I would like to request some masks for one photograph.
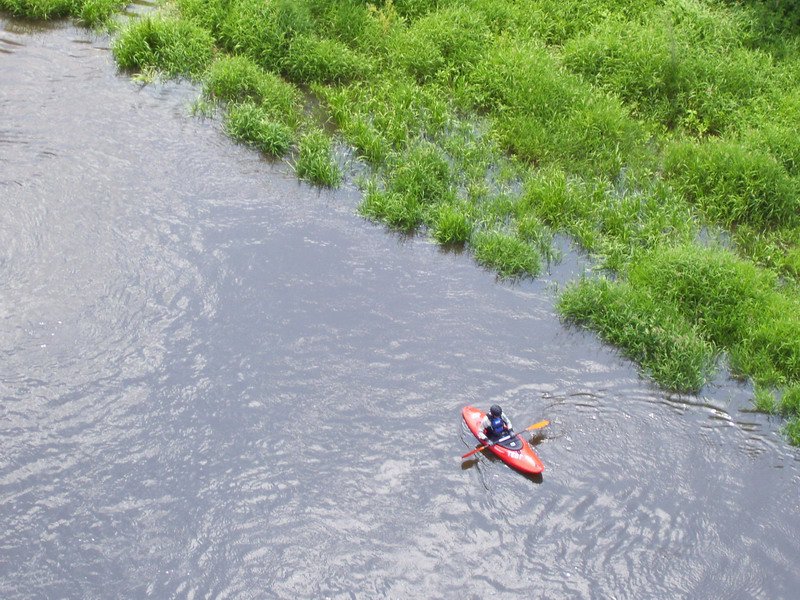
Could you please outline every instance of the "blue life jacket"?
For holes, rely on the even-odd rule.
[[[502,417],[496,417],[489,415],[490,425],[490,430],[493,434],[498,436],[503,434],[505,430],[505,425]]]

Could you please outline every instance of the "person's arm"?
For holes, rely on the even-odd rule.
[[[508,430],[512,430],[513,426],[509,418],[504,414],[503,413],[502,418]]]
[[[483,417],[481,421],[480,426],[478,433],[478,437],[482,440],[486,439],[486,431],[490,425],[490,421],[488,415]]]

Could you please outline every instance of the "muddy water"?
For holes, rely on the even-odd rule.
[[[0,598],[479,598],[494,592],[506,598],[792,598],[800,587],[799,453],[782,443],[775,420],[748,412],[748,389],[723,378],[699,397],[668,396],[638,377],[635,368],[589,334],[562,328],[553,312],[554,288],[584,267],[572,254],[543,279],[518,285],[501,284],[463,255],[442,252],[423,239],[401,239],[356,216],[357,191],[320,192],[296,181],[288,164],[267,162],[221,135],[218,122],[187,116],[196,92],[184,84],[140,86],[115,72],[105,39],[62,24],[39,31],[5,19],[0,30]],[[536,445],[547,469],[540,481],[527,478],[486,457],[463,463],[457,458],[474,444],[459,421],[460,407],[501,402],[519,428],[546,417],[553,422]]]

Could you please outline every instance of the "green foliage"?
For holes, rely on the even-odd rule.
[[[758,265],[772,270],[783,277],[797,279],[800,275],[800,227],[784,227],[767,230],[747,224],[742,224],[735,229],[733,237],[738,254],[751,260]]]
[[[785,389],[778,405],[778,410],[785,416],[800,417],[800,386],[796,385],[794,386],[790,386]]]
[[[297,35],[308,33],[313,29],[313,23],[306,3],[289,0],[232,0],[219,27],[219,40],[222,46],[231,53],[246,55],[266,70],[280,72],[292,41]]]
[[[651,295],[624,282],[614,283],[606,279],[583,279],[564,290],[558,301],[558,310],[566,319],[597,331],[603,339],[621,348],[624,354],[639,363],[657,381],[666,388],[681,391],[697,391],[708,381],[714,364],[715,350],[672,305],[656,301]]]
[[[160,16],[146,16],[140,20],[132,22],[113,43],[112,50],[118,64],[123,70],[137,71],[152,67],[169,75],[196,77],[200,76],[212,59],[213,41],[208,32],[195,24],[175,18]]]
[[[479,14],[462,6],[456,5],[429,14],[415,22],[397,38],[392,54],[395,62],[422,83],[439,78],[448,79],[461,75],[469,71],[482,56],[490,42],[491,33],[487,24]]]
[[[771,62],[768,55],[742,46],[743,24],[721,8],[712,15],[698,2],[668,2],[663,9],[652,11],[641,21],[632,23],[625,19],[608,19],[596,28],[569,42],[564,49],[564,61],[573,70],[619,95],[632,109],[635,114],[670,128],[681,126],[695,134],[719,133],[734,125],[741,106],[749,102],[768,87]]]
[[[536,249],[539,254],[548,261],[554,261],[557,257],[552,247],[553,235],[551,230],[532,214],[524,214],[516,221],[516,233],[519,238]]]
[[[360,121],[389,147],[399,151],[420,137],[435,137],[441,134],[449,123],[451,112],[440,90],[434,87],[420,87],[409,78],[396,73],[390,73],[370,82],[368,86],[356,83],[327,90],[316,88],[327,103],[335,122],[347,132],[349,126]]]
[[[0,10],[8,11],[11,15],[35,20],[44,20],[57,19],[71,16],[76,18],[81,23],[89,27],[96,27],[108,23],[112,15],[120,10],[124,5],[123,0],[0,0]]]
[[[496,130],[503,145],[513,154],[534,164],[562,162],[569,164],[576,170],[614,176],[634,153],[642,134],[619,102],[609,96],[591,94],[591,89],[561,67],[544,46],[532,41],[508,41],[503,39],[490,50],[471,72],[462,96],[474,107],[487,110],[494,116]]]
[[[389,154],[389,145],[376,129],[365,120],[358,119],[354,119],[342,127],[344,135],[353,145],[359,156],[365,159],[372,165],[377,166],[383,163]]]
[[[471,245],[474,250],[476,260],[485,267],[496,271],[503,277],[537,276],[541,269],[539,254],[533,246],[515,236],[498,231],[476,231],[471,240]]]
[[[795,416],[787,421],[783,428],[783,433],[792,445],[796,446],[800,446],[800,417]]]
[[[78,4],[77,17],[80,22],[90,27],[95,27],[108,23],[112,15],[122,9],[125,4],[124,0],[84,0]]]
[[[223,56],[210,66],[204,84],[204,93],[210,98],[233,103],[251,102],[258,105],[274,119],[294,127],[300,122],[302,107],[301,94],[293,85],[284,81],[279,77],[258,67],[253,60],[243,56]]]
[[[251,144],[266,154],[277,157],[284,155],[288,150],[292,142],[293,137],[291,128],[282,123],[274,121],[270,112],[252,103],[248,103],[230,105],[225,120],[225,127],[228,134],[234,139]]]
[[[433,223],[431,229],[431,234],[434,239],[441,244],[448,245],[465,244],[469,239],[472,233],[473,228],[469,214],[469,209],[466,205],[460,204],[455,204],[445,203],[440,205],[433,212]]]
[[[367,4],[361,0],[339,0],[337,1],[323,1],[312,7],[315,15],[316,24],[316,30],[321,33],[327,38],[340,41],[356,51],[383,55],[386,51],[386,35],[379,18],[375,16],[376,10],[370,11],[369,7],[378,3]]]
[[[665,169],[668,177],[678,191],[695,204],[713,221],[729,226],[746,223],[764,226],[797,222],[800,206],[800,186],[772,156],[760,150],[750,148],[736,141],[711,139],[703,142],[687,142],[675,143],[667,147],[665,155]]]
[[[741,372],[749,375],[758,382],[766,384],[787,384],[800,382],[800,300],[796,296],[786,296],[774,291],[766,295],[764,301],[742,334],[740,343],[731,348],[732,362]]]
[[[182,17],[195,23],[199,26],[211,32],[216,42],[220,42],[220,29],[230,7],[233,3],[229,0],[174,0]]]
[[[320,39],[314,36],[304,35],[298,35],[293,39],[283,63],[283,71],[294,80],[303,83],[343,83],[362,78],[369,69],[365,59],[358,55],[341,42],[334,40]]]
[[[391,174],[389,185],[390,190],[398,193],[416,198],[420,204],[429,204],[450,199],[452,195],[449,165],[438,149],[430,143],[420,142],[400,157]]]
[[[756,385],[754,391],[754,395],[753,404],[756,411],[771,414],[777,413],[778,408],[775,398],[771,390],[765,387]]]
[[[719,345],[728,346],[738,342],[771,291],[775,280],[770,274],[759,270],[750,263],[740,259],[727,250],[689,245],[662,249],[647,256],[631,269],[629,279],[633,286],[649,290],[655,297],[676,307],[690,322],[695,323],[706,336]]]
[[[423,209],[418,199],[411,195],[388,191],[380,190],[373,184],[366,189],[363,200],[358,211],[364,216],[370,219],[383,222],[393,229],[408,232],[414,231],[421,223],[423,219]]]
[[[16,17],[23,17],[38,20],[56,19],[65,17],[74,14],[79,5],[76,0],[0,0],[0,10],[7,11]]]
[[[319,185],[330,187],[338,187],[342,179],[342,173],[333,153],[332,139],[321,130],[311,130],[301,138],[299,146],[299,154],[294,167],[298,177]]]

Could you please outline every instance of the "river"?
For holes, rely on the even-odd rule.
[[[357,216],[358,192],[352,182],[335,192],[300,184],[286,162],[270,162],[224,137],[218,120],[192,117],[188,108],[199,92],[187,83],[138,84],[116,70],[105,37],[62,23],[40,28],[0,17],[0,594],[1,598],[453,598],[795,598],[800,585],[800,453],[780,438],[780,420],[749,412],[749,387],[721,376],[699,396],[668,395],[638,375],[637,368],[591,334],[563,326],[553,310],[556,288],[588,266],[568,247],[564,260],[535,282],[499,282],[466,254],[443,251],[422,236],[403,238]],[[460,421],[461,406],[501,403],[519,429],[545,418],[552,422],[534,441],[547,470],[541,479],[528,479],[489,457],[459,460],[475,443]]]

